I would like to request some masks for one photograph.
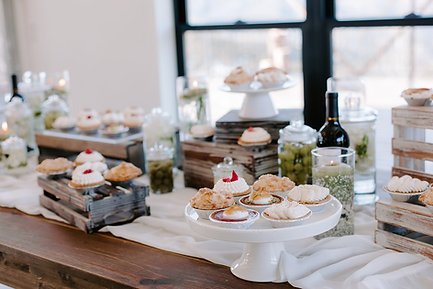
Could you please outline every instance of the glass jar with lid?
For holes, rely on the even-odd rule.
[[[50,95],[47,100],[43,102],[42,107],[42,114],[45,128],[47,129],[51,129],[53,128],[53,124],[58,117],[63,116],[67,116],[69,112],[69,109],[67,103],[57,95]]]
[[[161,144],[156,144],[152,147],[146,151],[147,166],[146,170],[149,176],[150,186],[152,192],[157,194],[168,193],[173,191],[173,158],[174,154],[173,149]]]
[[[279,155],[279,163],[280,175],[287,177],[296,183],[296,185],[311,183],[312,169],[312,161],[311,150],[316,147],[317,131],[306,125],[300,120],[296,121],[292,121],[290,125],[280,130],[279,147],[278,151]]]
[[[244,170],[242,165],[235,164],[232,158],[228,156],[223,159],[223,162],[220,163],[213,166],[212,168],[214,179],[214,184],[216,184],[218,180],[229,177],[231,176],[233,169],[240,177],[244,177]]]

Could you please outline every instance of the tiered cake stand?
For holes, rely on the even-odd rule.
[[[295,81],[291,77],[285,83],[279,86],[274,87],[270,88],[263,88],[257,83],[253,83],[250,88],[242,89],[234,89],[225,84],[221,88],[222,91],[234,93],[241,93],[245,94],[245,95],[239,114],[240,117],[246,119],[264,119],[273,117],[278,115],[278,111],[275,107],[270,96],[270,92],[287,89],[292,87],[295,85]]]
[[[286,282],[285,277],[281,276],[278,269],[280,257],[284,249],[284,242],[286,241],[302,239],[315,236],[327,231],[336,226],[340,218],[342,207],[341,203],[334,198],[321,212],[313,212],[312,216],[301,224],[289,227],[281,228],[272,228],[270,224],[265,220],[261,218],[254,223],[249,229],[231,229],[220,227],[208,220],[200,219],[192,207],[188,204],[185,209],[185,216],[191,228],[196,232],[206,237],[213,239],[245,243],[245,246],[241,257],[232,264],[231,271],[235,276],[245,280],[259,282]]]

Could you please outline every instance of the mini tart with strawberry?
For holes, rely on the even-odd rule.
[[[271,135],[264,129],[260,127],[250,127],[244,131],[238,141],[238,144],[242,146],[253,146],[264,145],[269,144],[272,140]]]
[[[244,178],[238,176],[236,172],[233,169],[231,177],[225,178],[223,178],[217,181],[217,182],[214,186],[213,190],[220,193],[232,193],[235,198],[239,198],[243,196],[245,196],[249,194],[251,190],[251,188],[246,182]]]
[[[81,112],[79,116],[78,120],[76,124],[79,130],[85,133],[96,132],[100,127],[102,123],[98,113],[93,110],[89,109]]]
[[[77,157],[74,162],[76,166],[78,166],[87,162],[92,162],[90,163],[97,162],[105,162],[105,158],[98,152],[89,148],[84,151],[80,153]]]
[[[72,178],[70,182],[69,181],[69,186],[76,189],[83,189],[96,187],[104,184],[105,180],[101,173],[99,171],[91,169],[87,169],[83,171],[81,170],[75,170],[72,174]]]

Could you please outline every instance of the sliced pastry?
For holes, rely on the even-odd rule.
[[[142,175],[142,170],[131,163],[123,162],[122,163],[117,166],[116,166],[105,172],[104,176],[106,180],[116,182],[122,182],[131,180],[138,177],[138,176]]]
[[[52,159],[46,159],[41,162],[36,168],[36,172],[37,171],[44,174],[51,175],[62,174],[72,169],[73,167],[73,163],[65,158],[61,157],[60,158]]]

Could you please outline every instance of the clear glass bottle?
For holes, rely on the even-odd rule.
[[[47,100],[43,102],[42,107],[42,115],[44,123],[45,128],[47,129],[51,129],[53,128],[53,124],[58,117],[63,116],[67,116],[69,112],[69,109],[67,103],[57,95],[50,95]]]
[[[310,127],[305,125],[303,121],[292,121],[291,124],[280,131],[279,146],[279,172],[281,176],[288,177],[298,185],[307,183],[311,184],[312,168],[312,161],[311,150],[316,147],[317,131]]]
[[[373,203],[375,199],[376,182],[375,177],[376,173],[375,162],[375,127],[377,116],[377,111],[371,108],[365,107],[363,108],[346,106],[341,115],[341,121],[346,130],[349,135],[351,142],[350,147],[356,152],[355,173],[355,203],[360,205],[364,204]]]
[[[233,159],[230,157],[225,157],[222,162],[212,167],[212,170],[214,178],[214,183],[215,185],[219,179],[223,178],[230,177],[232,173],[234,169],[238,175],[238,176],[246,178],[244,176],[244,170],[242,165],[238,165],[234,163]]]
[[[157,144],[152,147],[146,151],[147,168],[146,170],[149,176],[150,186],[152,192],[159,194],[168,193],[173,191],[173,185],[174,181],[173,172],[173,149],[168,147],[164,145],[159,145]]]

